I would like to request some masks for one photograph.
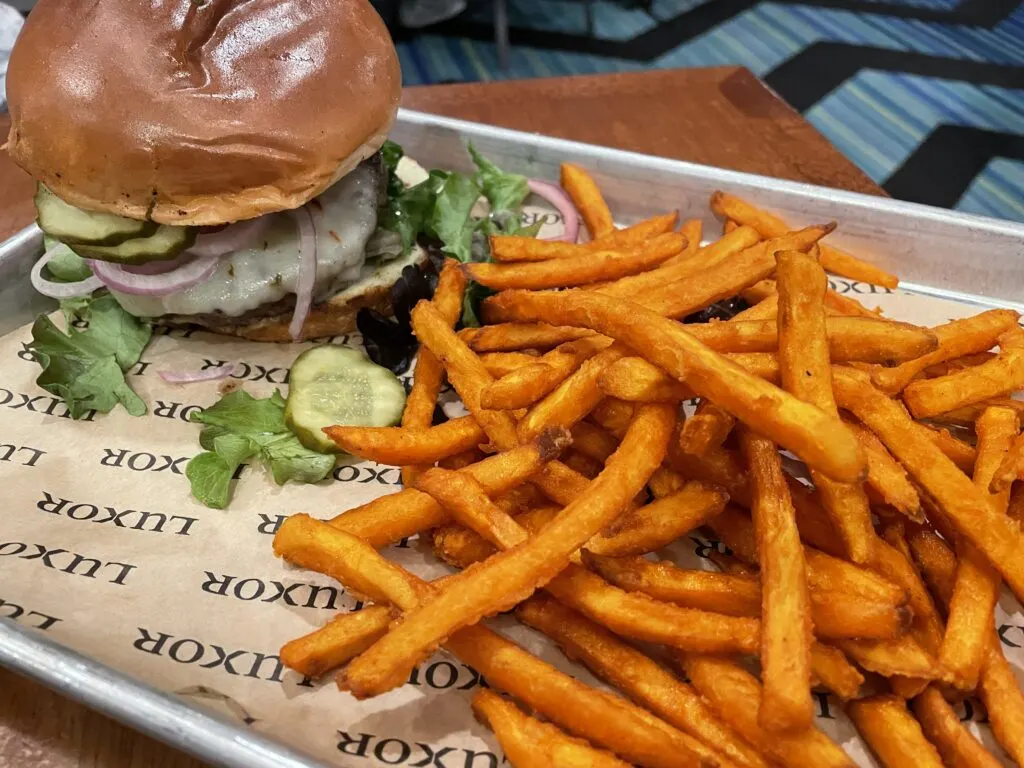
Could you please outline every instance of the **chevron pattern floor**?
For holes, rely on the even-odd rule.
[[[562,0],[509,0],[513,49],[509,71],[499,68],[487,6],[418,34],[397,34],[406,84],[548,76],[668,67],[744,65],[762,77],[854,162],[896,197],[1024,222],[1024,3],[1016,0],[793,0],[782,2],[746,0],[654,0],[650,13],[605,2],[595,3],[595,39],[586,35],[583,5]]]

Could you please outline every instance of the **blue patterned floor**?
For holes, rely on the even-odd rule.
[[[538,36],[539,45],[514,45],[509,71],[499,69],[494,43],[489,42],[489,6],[485,3],[457,22],[398,44],[406,84],[535,77],[635,70],[651,67],[746,66],[790,98],[828,139],[879,184],[885,185],[938,126],[974,128],[1003,137],[1002,147],[1024,136],[1024,5],[999,8],[999,3],[975,2],[968,12],[962,0],[885,0],[884,5],[871,0],[729,3],[737,11],[697,36],[686,35],[687,18],[708,11],[699,0],[654,0],[652,14],[604,2],[595,4],[596,34],[603,41],[619,41],[620,45],[595,46],[586,40],[583,6],[558,0],[509,0],[511,24],[520,42]],[[965,211],[1024,221],[1024,156],[992,156],[973,179],[966,179],[947,203]],[[866,63],[808,105],[786,92],[804,76],[814,80],[818,73],[800,71],[801,54],[826,42],[864,54]],[[901,71],[903,60],[880,69],[871,65],[873,51],[908,53],[909,71]],[[568,42],[559,50],[544,34],[558,31]],[[664,42],[675,28],[682,30],[679,45]],[[943,14],[960,14],[953,18],[954,24],[942,21]],[[934,172],[941,174],[942,159],[932,164]],[[946,66],[933,71],[932,59]]]

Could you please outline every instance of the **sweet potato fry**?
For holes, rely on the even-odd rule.
[[[587,421],[578,422],[570,431],[575,450],[603,463],[612,455],[618,446],[619,441],[604,429]]]
[[[591,327],[626,344],[679,380],[684,381],[699,395],[713,400],[755,430],[795,453],[813,467],[838,480],[849,482],[860,478],[866,468],[864,457],[855,438],[837,417],[831,416],[752,376],[742,368],[705,347],[678,324],[627,301],[585,292],[565,292],[550,294],[511,291],[492,298],[505,311],[517,315],[517,319],[543,320]]]
[[[324,626],[310,633],[287,643],[282,647],[279,654],[282,664],[308,677],[316,678],[347,662],[367,648],[387,631],[391,620],[389,607],[382,605],[369,605],[359,611],[339,614]]]
[[[860,734],[885,768],[903,768],[910,765],[928,768],[943,768],[942,759],[932,743],[925,737],[920,725],[909,712],[904,701],[894,696],[879,695],[846,703],[846,711]]]
[[[939,415],[952,410],[1013,392],[1024,387],[1024,331],[1016,329],[1005,333],[999,337],[1000,353],[997,357],[985,363],[936,378],[916,380],[907,385],[903,391],[903,400],[915,418],[926,418]]]
[[[831,645],[815,642],[811,649],[812,683],[827,689],[844,701],[857,698],[864,683],[864,677],[849,661],[843,652]]]
[[[601,372],[598,382],[601,392],[605,395],[629,402],[677,402],[689,399],[693,396],[692,390],[668,376],[665,372],[641,358],[633,357],[621,357]]]
[[[537,359],[532,364],[513,371],[487,387],[481,395],[481,405],[486,408],[508,410],[529,407],[552,391],[587,360],[612,344],[611,339],[597,335],[560,345]]]
[[[757,536],[762,585],[762,630],[760,651],[763,694],[758,720],[761,727],[771,732],[793,732],[809,729],[813,717],[810,690],[809,649],[812,637],[809,601],[802,547],[794,518],[795,514],[783,476],[781,460],[774,444],[744,428],[739,435],[740,445],[752,479],[754,497],[752,511]]]
[[[901,406],[873,387],[864,374],[839,367],[833,367],[833,382],[840,405],[851,411],[880,438],[914,478],[934,499],[960,535],[982,552],[999,571],[1015,594],[1024,596],[1024,561],[1018,556],[1024,545],[1024,536],[1014,522],[993,510],[987,498],[933,443],[926,429],[913,422]]]
[[[604,530],[587,543],[587,549],[595,554],[616,555],[642,554],[660,549],[703,524],[723,510],[728,496],[715,487],[692,480],[675,493],[626,512]]]
[[[718,657],[682,653],[679,659],[694,687],[699,691],[715,713],[749,743],[766,755],[782,764],[796,768],[854,768],[854,764],[839,747],[813,726],[802,733],[790,735],[766,731],[758,724],[758,715],[762,702],[762,689],[756,678],[731,661]]]
[[[923,522],[920,499],[916,489],[907,476],[906,472],[873,433],[858,424],[844,420],[857,438],[865,452],[868,468],[866,481],[869,488],[874,491],[881,500],[916,521]]]
[[[568,428],[584,418],[605,395],[597,385],[602,372],[626,352],[621,344],[615,344],[582,363],[580,367],[533,407],[519,423],[517,431],[520,440],[528,440],[553,424]]]
[[[595,407],[589,418],[621,442],[636,410],[636,404],[609,397],[606,397]]]
[[[595,335],[592,330],[570,327],[556,327],[541,323],[527,324],[504,323],[496,325],[491,325],[476,329],[467,342],[471,349],[477,353],[511,351],[553,348],[564,343]]]
[[[1018,313],[1003,308],[987,311],[966,319],[955,320],[932,329],[938,340],[938,347],[933,351],[914,360],[908,361],[894,368],[880,369],[872,374],[873,383],[886,394],[895,394],[901,391],[921,372],[933,365],[966,355],[985,351],[992,347],[1002,333],[1015,327],[1018,320]]]
[[[537,364],[540,356],[534,353],[515,351],[516,352],[492,352],[480,354],[480,358],[488,372],[492,377],[499,379],[525,366]]]
[[[444,377],[443,366],[429,350],[421,350],[418,356],[413,378],[413,384],[408,394],[402,420],[402,426],[411,429],[426,428],[432,426],[434,410]],[[457,262],[449,258],[442,269],[432,300],[440,315],[451,327],[461,316],[466,279]],[[410,485],[418,470],[414,467],[404,467],[402,471],[403,484]]]
[[[994,621],[994,610],[1001,582],[999,574],[973,546],[966,542],[957,544],[959,558],[953,595],[950,603],[946,629],[939,658],[955,686],[964,691],[973,691],[976,686]],[[1008,449],[1019,428],[1017,414],[1010,409],[990,408],[977,421],[978,451],[973,481],[998,514],[1006,514],[1009,492],[990,493],[989,485],[1002,457]]]
[[[766,278],[745,289],[740,292],[740,296],[750,304],[755,305],[773,296],[777,296],[777,285],[774,278]]]
[[[828,312],[846,316],[877,317],[881,316],[881,311],[877,308],[873,310],[869,309],[855,299],[852,299],[845,295],[840,294],[830,288],[826,293],[825,298],[825,304]]]
[[[764,759],[717,718],[691,688],[651,659],[578,613],[543,595],[536,595],[516,608],[516,618],[554,639],[570,659],[580,662],[598,676],[669,723],[699,740],[706,750],[700,756],[712,761],[724,758],[737,766],[752,768],[769,768]]]
[[[674,421],[674,411],[668,407],[648,405],[640,407],[622,444],[590,487],[592,493],[570,505],[537,536],[508,552],[499,553],[477,567],[453,576],[444,589],[410,613],[385,636],[349,664],[345,671],[347,688],[358,697],[376,695],[403,683],[414,665],[457,629],[474,624],[482,618],[517,604],[548,582],[565,567],[571,554],[616,517],[645,485],[652,472],[663,460]]]
[[[329,521],[332,526],[362,538],[376,547],[382,547],[446,522],[449,516],[430,496],[409,487],[399,493],[383,496],[339,515]],[[485,459],[462,470],[470,474],[491,495],[499,495],[535,476],[542,467],[567,447],[571,438],[562,430],[553,430],[528,444]]]
[[[491,687],[509,693],[566,730],[610,750],[629,761],[653,768],[676,768],[681,760],[696,762],[699,758],[690,750],[691,738],[623,699],[598,692],[546,664],[498,634],[478,625],[465,628],[449,637],[445,647],[485,676]],[[411,611],[436,592],[436,588],[386,560],[362,539],[331,528],[302,514],[287,519],[275,537],[275,552],[293,563],[315,569],[322,567],[344,584],[360,584],[403,611]]]
[[[961,724],[960,719],[935,686],[930,686],[912,702],[911,706],[925,736],[937,749],[945,765],[955,766],[959,768],[999,768],[1002,764],[986,750],[984,746]]]
[[[798,252],[782,251],[777,253],[779,302],[778,319],[778,337],[780,370],[783,386],[797,397],[838,418],[838,411],[833,393],[823,297],[827,286],[827,278],[821,266],[808,256]],[[847,554],[855,563],[866,563],[874,536],[868,500],[860,482],[850,483],[837,483],[811,469],[811,477],[817,487],[824,507],[842,539]]]
[[[941,671],[935,658],[929,654],[908,634],[894,640],[877,641],[873,640],[838,640],[834,643],[864,669],[888,677],[898,675],[925,680],[935,680],[941,678]]]
[[[942,453],[952,460],[960,470],[966,474],[973,474],[977,453],[975,447],[953,436],[948,429],[936,427],[929,424],[923,424],[929,436]]]
[[[762,237],[777,237],[785,233],[789,228],[781,219],[735,196],[716,191],[712,196],[710,202],[712,210],[720,217],[751,226],[758,230]],[[872,265],[838,249],[821,245],[820,263],[827,270],[835,274],[854,280],[876,284],[892,289],[897,288],[899,281],[897,277],[876,266]]]
[[[990,490],[994,492],[1008,491],[1015,480],[1022,479],[1024,472],[1024,434],[1017,435],[1001,460],[991,480]]]
[[[519,768],[546,768],[552,765],[583,765],[595,768],[629,768],[628,764],[608,752],[594,748],[587,742],[569,736],[555,726],[528,716],[512,703],[487,689],[482,689],[473,697],[472,706],[474,714],[494,732],[508,761]]]
[[[720,447],[735,426],[735,417],[708,400],[701,400],[694,414],[686,420],[679,434],[679,448],[685,453],[701,455],[711,448]]]
[[[611,213],[595,181],[585,169],[573,164],[562,162],[560,172],[561,184],[577,209],[592,239],[600,238],[610,234],[615,229]]]
[[[490,239],[491,254],[495,261],[506,262],[541,261],[551,259],[571,257],[602,250],[619,250],[633,247],[664,233],[671,232],[678,222],[678,213],[673,212],[644,220],[624,229],[614,230],[603,237],[582,244],[540,240],[533,237],[509,235],[492,235]],[[689,240],[694,231],[683,228],[682,233]],[[699,245],[700,234],[699,228],[696,232],[696,241]]]
[[[742,228],[691,254],[684,257],[685,251],[669,258],[658,268],[642,274],[629,276],[598,286],[594,286],[593,290],[609,295],[625,298],[642,295],[646,291],[660,287],[667,283],[679,281],[716,266],[729,257],[755,245],[760,238],[752,228]]]
[[[976,420],[987,407],[1002,407],[1009,408],[1017,412],[1019,416],[1024,417],[1024,401],[1017,400],[1012,397],[998,397],[949,411],[932,418],[932,421],[939,422],[965,428],[972,429]]]
[[[701,219],[697,218],[693,218],[686,221],[680,226],[679,230],[687,239],[688,244],[685,250],[671,260],[682,260],[697,253],[702,247],[701,243],[703,232],[703,227]]]
[[[778,294],[776,292],[767,296],[762,300],[731,318],[735,322],[755,321],[768,320],[773,321],[777,319],[778,301]]]
[[[468,277],[483,285],[499,290],[518,288],[534,290],[575,286],[614,279],[643,272],[656,266],[686,248],[685,238],[680,233],[666,233],[627,251],[596,251],[577,256],[545,261],[510,264],[471,262],[462,266]]]
[[[472,416],[465,416],[445,422],[436,426],[418,429],[402,427],[365,427],[335,426],[327,427],[323,430],[342,450],[362,458],[389,465],[432,464],[441,459],[476,447],[487,440],[483,430]]]

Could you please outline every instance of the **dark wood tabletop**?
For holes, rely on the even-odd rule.
[[[884,194],[871,180],[827,142],[825,138],[746,69],[727,67],[475,84],[432,86],[406,89],[402,102],[409,108],[592,143],[861,192]],[[0,768],[199,768],[202,763],[113,722],[35,684],[0,669]],[[0,152],[0,239],[32,222],[34,183]],[[7,134],[7,117],[0,121],[0,132]]]

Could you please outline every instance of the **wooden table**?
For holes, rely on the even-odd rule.
[[[415,109],[626,149],[868,193],[883,194],[880,189],[752,74],[741,68],[711,68],[495,83],[435,86],[407,89],[402,105]],[[200,763],[6,671],[0,670],[0,768],[199,768]],[[0,158],[0,239],[31,222],[33,182],[2,154]],[[0,121],[0,132],[6,133],[8,124]]]

